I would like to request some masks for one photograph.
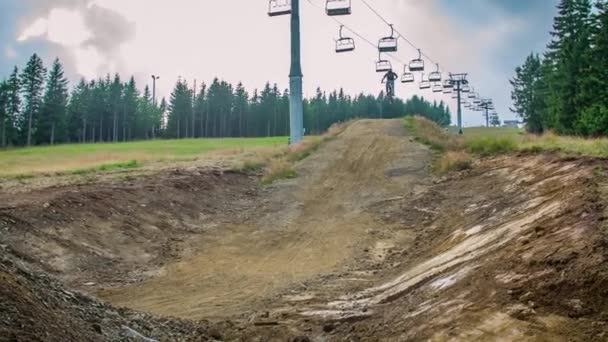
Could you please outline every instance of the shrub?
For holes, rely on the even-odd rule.
[[[296,177],[297,175],[296,171],[293,168],[292,164],[285,160],[273,160],[267,168],[266,173],[262,179],[262,184],[268,185],[279,179],[291,179]]]
[[[515,140],[511,138],[507,137],[496,138],[488,137],[477,137],[479,138],[468,139],[465,144],[466,150],[470,153],[476,154],[482,156],[491,156],[506,153],[512,152],[517,148],[517,144]]]
[[[438,158],[435,164],[434,170],[441,174],[456,171],[462,171],[467,170],[472,168],[473,162],[471,156],[464,152],[449,151]]]

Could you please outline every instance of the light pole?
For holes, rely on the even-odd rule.
[[[153,96],[152,94],[153,101],[153,105],[156,106],[156,82],[159,78],[160,80],[160,76],[152,75],[153,83]]]

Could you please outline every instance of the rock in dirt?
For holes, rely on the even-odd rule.
[[[527,319],[531,316],[536,314],[535,310],[534,310],[527,306],[522,304],[518,304],[511,306],[508,310],[508,314],[512,317],[521,320],[525,320]]]

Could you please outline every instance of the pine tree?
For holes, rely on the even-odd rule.
[[[608,134],[608,29],[608,5],[604,2],[597,2],[597,13],[593,15],[592,38],[589,66],[587,70],[583,85],[584,99],[587,101],[581,104],[586,108],[584,108],[580,123],[582,133],[589,135],[604,135]]]
[[[36,121],[38,117],[42,103],[42,96],[45,74],[46,76],[46,70],[41,59],[39,58],[37,54],[33,54],[19,78],[21,83],[24,102],[24,121],[21,130],[26,132],[26,145],[31,147],[33,133],[36,128]]]
[[[186,121],[190,116],[192,109],[192,98],[190,89],[189,89],[186,81],[182,80],[178,80],[171,95],[169,103],[168,133],[170,136],[178,139],[186,137],[187,133],[186,129],[187,125]]]
[[[561,133],[571,134],[576,132],[576,128],[581,115],[581,105],[585,100],[582,91],[589,51],[591,5],[589,0],[562,0],[558,6],[558,15],[554,20],[552,35],[552,40],[549,44],[545,56],[546,62],[544,70],[545,81],[549,86],[546,100],[547,106],[547,120],[550,128],[554,128]]]
[[[543,117],[544,103],[542,92],[540,84],[542,75],[542,64],[539,56],[531,53],[527,58],[524,64],[520,67],[516,68],[516,76],[510,82],[513,88],[511,96],[513,101],[513,108],[510,110],[517,114],[523,119],[526,124],[526,129],[532,133],[542,133],[545,127],[545,118]]]
[[[72,90],[67,111],[67,119],[68,141],[73,141],[86,142],[87,121],[89,110],[88,103],[89,105],[89,85],[84,78],[79,81],[77,86]]]
[[[244,126],[245,118],[247,114],[249,102],[249,96],[244,87],[242,83],[239,83],[235,89],[234,98],[234,104],[233,109],[234,115],[237,119],[237,136],[241,137],[245,136]]]
[[[134,77],[132,76],[127,84],[123,85],[123,105],[121,109],[122,115],[122,141],[129,141],[131,138],[129,133],[133,130],[138,117],[139,105],[139,94]],[[149,89],[146,85],[146,95],[150,93]],[[152,100],[148,100],[149,103]],[[152,130],[154,132],[153,127]]]
[[[110,110],[112,114],[112,142],[118,142],[118,124],[119,112],[124,112],[122,104],[122,99],[123,87],[121,79],[119,74],[115,74],[114,78],[109,88],[109,100]]]
[[[18,144],[17,137],[17,123],[19,122],[21,113],[20,109],[21,107],[21,100],[20,96],[21,88],[19,77],[19,69],[15,66],[11,74],[6,82],[7,99],[6,110],[6,136],[7,144]]]
[[[46,83],[46,88],[41,109],[36,132],[36,139],[38,143],[47,142],[52,145],[57,141],[63,141],[66,137],[66,133],[65,129],[68,99],[68,82],[64,75],[63,67],[57,58],[53,64]]]
[[[8,85],[5,81],[1,81],[0,84],[0,147],[4,149],[7,145],[7,131],[6,127],[8,122],[8,114],[7,116],[8,108]]]

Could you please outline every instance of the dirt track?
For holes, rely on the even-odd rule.
[[[400,120],[388,121],[358,121],[338,139],[327,144],[322,150],[298,166],[298,180],[277,183],[264,200],[248,209],[247,220],[234,222],[202,237],[193,245],[192,256],[161,270],[158,276],[135,286],[102,292],[101,297],[117,305],[125,305],[136,309],[185,318],[229,317],[250,308],[252,303],[309,279],[335,272],[345,264],[352,263],[354,257],[376,241],[369,232],[384,226],[379,218],[364,210],[372,204],[401,195],[403,188],[415,189],[430,181],[425,175],[425,168],[431,154],[423,147],[410,141],[404,134]],[[407,238],[407,234],[395,234],[386,240],[395,245],[397,239]],[[390,227],[383,227],[383,231],[389,236]]]
[[[203,322],[198,339],[249,341],[599,341],[608,339],[608,229],[605,224],[608,190],[608,175],[605,161],[537,155],[508,156],[480,161],[473,170],[437,179],[426,171],[433,154],[405,133],[400,120],[365,120],[352,123],[345,131],[297,166],[298,178],[260,189],[255,176],[193,168],[163,171],[144,179],[43,189],[19,196],[0,196],[8,205],[0,210],[0,251],[60,278],[67,286],[96,295],[112,304],[161,315],[189,319],[212,319],[214,328]],[[85,309],[56,309],[38,321],[42,327],[32,336],[52,336],[58,323]],[[138,320],[141,331],[161,340],[173,340],[149,317],[145,324]],[[10,301],[0,305],[20,312],[24,319],[41,309]],[[29,281],[13,281],[35,294],[48,286]],[[112,330],[116,325],[116,313],[106,320]],[[191,325],[175,320],[176,328]],[[97,340],[83,333],[80,340]],[[6,294],[16,292],[13,286],[5,289]],[[124,324],[132,324],[130,312]],[[92,306],[86,299],[80,306]]]

